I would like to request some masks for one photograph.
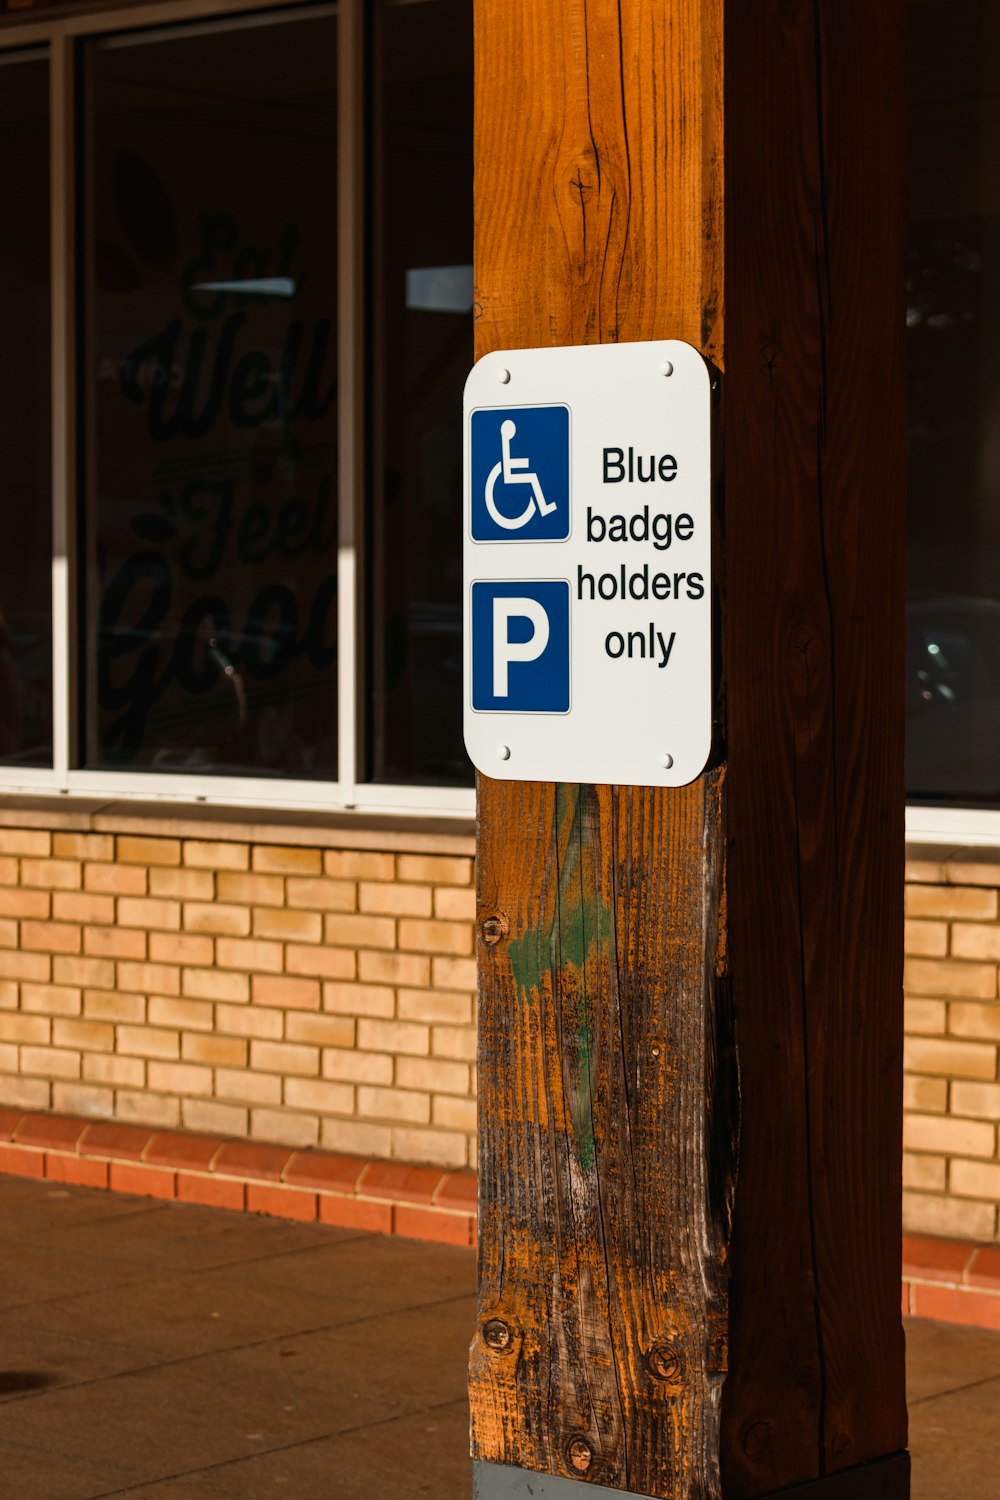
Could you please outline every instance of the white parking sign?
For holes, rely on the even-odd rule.
[[[712,730],[710,376],[698,351],[676,340],[645,343],[511,351],[485,356],[468,377],[465,396],[465,741],[475,766],[496,778],[678,786],[699,776],[709,756]]]

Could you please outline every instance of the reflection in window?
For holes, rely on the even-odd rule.
[[[909,493],[907,720],[907,785],[910,796],[969,802],[1000,800],[1000,110],[1000,6],[993,0],[914,0],[911,9],[910,218],[908,251]]]
[[[85,90],[89,136],[85,176],[87,396],[84,615],[96,624],[86,640],[86,762],[87,766],[306,777],[336,775],[336,433],[337,427],[336,228],[336,14],[331,6],[92,42],[86,54]]]
[[[0,364],[0,409],[3,413],[5,438],[0,476],[0,505],[7,520],[6,542],[0,563],[0,762],[18,765],[52,766],[51,470],[50,297],[48,125],[48,68],[44,57],[0,55],[0,197],[6,206],[0,238],[0,322],[4,354]]]
[[[405,4],[382,0],[375,12],[375,237],[374,460],[370,590],[373,699],[369,738],[370,771],[376,781],[466,783],[472,778],[462,742],[462,637],[461,602],[462,390],[472,359],[472,7],[468,0],[425,0]]]

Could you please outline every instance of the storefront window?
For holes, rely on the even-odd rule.
[[[83,610],[87,642],[85,714],[86,766],[265,776],[336,777],[337,768],[337,222],[336,13],[323,8],[94,41],[85,50],[86,395]]]
[[[907,787],[911,798],[983,805],[1000,803],[1000,6],[993,0],[916,0],[911,6],[910,217],[908,250],[909,488],[907,731]]]
[[[44,55],[16,53],[0,57],[0,192],[5,208],[0,245],[0,326],[3,332],[3,357],[0,361],[0,401],[6,436],[0,476],[0,505],[8,523],[5,544],[0,552],[0,764],[43,767],[52,764],[52,566],[49,189],[48,148],[48,66]]]

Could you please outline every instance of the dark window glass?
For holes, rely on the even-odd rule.
[[[908,254],[909,490],[907,721],[907,786],[910,797],[987,804],[1000,801],[1000,5],[994,0],[914,0],[911,9],[910,213]]]
[[[49,187],[48,146],[48,68],[44,58],[0,54],[0,196],[5,206],[0,244],[0,323],[4,352],[0,364],[0,410],[3,414],[3,461],[0,467],[0,507],[8,523],[0,562],[0,763],[43,766],[52,764],[52,590]]]
[[[472,775],[462,744],[461,511],[462,479],[461,399],[464,381],[472,362],[472,5],[469,0],[428,0],[395,4],[387,0],[376,8],[374,85],[375,179],[374,210],[373,506],[370,536],[371,665],[370,772],[376,781],[468,783]]]
[[[336,428],[337,422],[336,229],[336,19],[332,6],[94,41],[86,51],[87,159],[85,170],[86,466],[84,616],[87,621],[85,742],[87,766],[229,774],[333,777],[336,773]]]

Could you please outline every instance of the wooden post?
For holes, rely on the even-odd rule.
[[[498,348],[678,337],[699,346],[720,376],[719,619],[718,744],[707,773],[680,791],[479,781],[480,1303],[470,1365],[473,1447],[482,1497],[519,1494],[517,1469],[655,1497],[749,1500],[795,1484],[809,1500],[903,1500],[908,1491],[900,1309],[903,419],[903,0],[545,0],[476,0],[476,355]]]

